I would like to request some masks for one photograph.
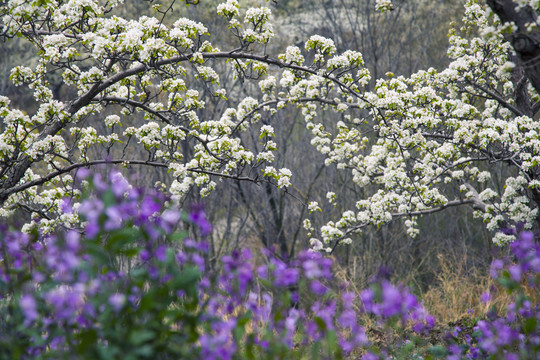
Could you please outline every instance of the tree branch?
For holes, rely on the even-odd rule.
[[[83,163],[75,163],[51,173],[45,176],[11,188],[3,191],[2,196],[8,197],[12,194],[23,191],[31,187],[42,185],[60,175],[70,172],[79,168],[99,165],[116,164],[135,165],[150,166],[154,167],[169,168],[169,164],[149,161],[137,160],[131,160],[113,159],[111,160],[96,160]],[[187,171],[197,173],[204,174],[241,181],[248,181],[256,183],[264,181],[256,177],[254,178],[247,177],[235,176],[212,171],[197,169],[186,169]]]
[[[152,62],[152,64],[141,64],[115,74],[104,80],[93,85],[91,89],[81,96],[71,101],[64,109],[65,112],[72,115],[95,100],[97,95],[112,85],[130,76],[146,71],[151,67],[156,69],[162,66],[191,60],[193,54],[175,56],[168,59],[162,59]],[[364,101],[368,101],[361,94],[350,89],[343,83],[336,78],[327,74],[321,74],[315,70],[302,66],[291,64],[287,64],[279,60],[265,56],[236,51],[230,52],[202,53],[203,59],[234,59],[255,60],[282,68],[286,68],[314,75],[321,76],[333,82],[344,90],[348,90],[350,94]],[[33,162],[29,156],[26,155],[10,169],[6,179],[0,185],[0,206],[4,203],[9,195],[13,193],[12,188],[19,188],[15,186],[22,178],[27,170]],[[63,129],[68,123],[61,121],[56,121],[46,127],[39,136],[38,141],[44,139],[48,136],[53,136]]]

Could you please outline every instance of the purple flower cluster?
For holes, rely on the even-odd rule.
[[[121,312],[138,312],[146,295],[151,295],[151,290],[145,293],[142,289],[148,289],[150,280],[158,279],[164,283],[172,277],[165,263],[168,247],[161,244],[177,225],[181,216],[180,210],[162,208],[165,196],[155,191],[144,191],[133,187],[115,170],[106,179],[98,174],[91,177],[83,171],[79,175],[80,179],[89,179],[93,187],[93,193],[82,201],[78,209],[78,214],[85,222],[81,230],[60,230],[54,234],[46,235],[35,233],[30,235],[8,230],[5,226],[0,229],[0,294],[2,298],[18,299],[17,303],[24,326],[33,333],[21,347],[12,351],[25,353],[29,356],[58,357],[60,351],[72,351],[73,343],[83,334],[102,343],[110,343],[109,336],[110,331],[105,328],[106,324],[119,321]],[[64,199],[62,206],[64,213],[71,213],[75,208],[69,199]],[[177,273],[182,271],[185,264],[181,264],[172,256]],[[0,335],[0,343],[11,343],[8,334],[4,333]],[[143,260],[147,254],[146,261],[137,261],[138,253]],[[47,349],[56,349],[47,356]],[[176,287],[187,287],[181,284]],[[198,276],[193,279],[194,284]]]
[[[517,240],[509,245],[513,255],[513,259],[497,259],[492,262],[490,273],[507,292],[516,293],[515,301],[511,303],[503,314],[497,314],[494,309],[488,314],[487,318],[479,320],[474,328],[473,337],[467,334],[464,338],[465,342],[462,346],[454,346],[448,358],[453,359],[503,359],[507,360],[530,359],[537,359],[540,354],[540,305],[533,306],[530,298],[523,293],[522,286],[527,286],[531,289],[537,289],[540,284],[540,245],[536,242],[532,233],[528,232],[521,232]],[[486,292],[482,297],[482,302],[489,303],[492,298],[492,294]],[[461,329],[455,329],[452,338],[457,339]]]
[[[181,218],[196,226],[193,235],[209,236],[211,227],[201,206],[194,206],[186,217],[177,209],[163,207],[167,199],[162,193],[134,188],[116,171],[107,176],[79,174],[93,185],[93,190],[77,207],[65,199],[62,210],[67,213],[76,210],[84,223],[81,229],[61,230],[54,234],[23,234],[0,226],[0,358],[45,359],[68,358],[84,359],[125,357],[135,359],[203,358],[209,360],[262,357],[275,359],[336,358],[386,359],[402,356],[402,348],[371,343],[360,319],[368,315],[382,327],[410,324],[416,333],[426,334],[434,325],[434,319],[406,287],[394,285],[384,278],[377,279],[366,289],[357,294],[349,290],[346,284],[339,285],[333,275],[332,260],[319,253],[309,251],[301,252],[295,259],[280,259],[269,252],[265,253],[264,264],[256,266],[251,251],[238,249],[220,259],[220,272],[207,265],[209,245],[192,237],[179,239],[175,232],[176,227],[188,228]],[[478,322],[474,336],[467,335],[466,344],[451,344],[441,356],[449,359],[472,358],[526,358],[523,354],[534,354],[540,343],[538,327],[540,312],[527,297],[520,296],[503,316],[495,316]],[[495,262],[491,271],[512,289],[525,278],[537,286],[540,252],[531,235],[525,234],[511,247],[517,260],[513,263]],[[453,338],[457,339],[460,331],[455,329]]]
[[[163,194],[157,191],[150,191],[134,187],[117,171],[112,171],[106,180],[100,174],[96,174],[91,178],[91,182],[94,187],[94,195],[82,201],[78,209],[78,213],[86,222],[84,232],[86,237],[92,239],[101,231],[109,232],[121,229],[130,224],[143,228],[145,235],[154,241],[163,234],[171,232],[180,219],[180,211],[173,209],[164,210],[163,205],[167,199]],[[78,177],[85,180],[90,174],[79,171]]]
[[[540,354],[540,305],[533,306],[529,298],[523,294],[519,294],[514,302],[509,305],[505,314],[498,316],[492,314],[492,319],[478,322],[476,329],[479,335],[478,344],[479,348],[488,354],[496,356],[504,353],[504,359],[518,359],[522,358],[520,354],[530,354],[531,359]],[[530,232],[521,232],[518,240],[510,244],[510,248],[514,257],[513,261],[506,259],[506,263],[502,260],[495,260],[491,267],[491,275],[498,280],[500,284],[510,292],[520,291],[520,284],[525,283],[533,289],[538,289],[540,282],[540,245],[535,241],[534,234]]]
[[[9,231],[6,225],[0,224],[0,235],[2,239],[0,258],[1,263],[5,266],[0,267],[0,280],[6,282],[10,281],[10,273],[9,269],[20,270],[31,261],[26,250],[29,245],[29,236],[26,234],[21,234],[17,232]]]
[[[491,355],[497,354],[502,348],[509,347],[519,340],[519,331],[511,326],[504,318],[499,318],[492,321],[487,321],[483,320],[479,321],[476,328],[481,334],[479,341],[479,348]]]
[[[390,318],[399,318],[404,323],[410,321],[414,321],[413,330],[418,333],[424,332],[434,327],[435,323],[435,318],[429,314],[425,308],[419,303],[416,297],[405,288],[396,286],[392,284],[387,280],[375,283],[368,289],[362,291],[360,295],[366,313],[375,315],[383,321]]]

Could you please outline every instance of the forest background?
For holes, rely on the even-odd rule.
[[[338,218],[360,198],[365,190],[353,184],[352,175],[325,165],[325,156],[312,150],[312,137],[304,128],[301,109],[290,105],[279,113],[279,120],[271,123],[278,148],[274,162],[275,168],[289,168],[293,173],[292,186],[285,190],[271,183],[225,179],[216,185],[216,189],[202,199],[198,191],[191,188],[181,200],[183,204],[202,203],[215,230],[211,234],[211,258],[216,259],[236,248],[246,246],[258,250],[266,246],[287,259],[310,246],[310,236],[304,221],[310,211],[309,202],[316,201],[327,218]],[[489,287],[489,279],[484,275],[492,259],[500,250],[493,242],[493,233],[486,229],[481,219],[472,218],[473,207],[460,206],[449,208],[418,219],[418,232],[413,238],[403,222],[393,221],[380,226],[372,225],[351,236],[351,246],[337,246],[331,250],[341,270],[342,277],[361,289],[382,266],[391,269],[394,279],[403,282],[420,294],[438,317],[448,321],[456,320],[472,309],[481,310],[480,294]],[[317,34],[333,40],[338,54],[353,48],[363,54],[365,65],[372,75],[365,90],[375,90],[377,78],[407,77],[422,69],[443,69],[451,62],[447,55],[449,30],[460,29],[465,1],[393,1],[393,10],[380,12],[372,0],[299,1],[281,0],[263,4],[271,8],[274,38],[265,51],[270,54],[283,53],[288,45],[297,45],[300,49],[311,35]],[[22,39],[14,38],[0,43],[0,94],[9,97],[12,106],[31,114],[39,110],[30,88],[14,85],[10,78],[11,70],[15,65],[36,63],[38,58],[36,50]],[[218,119],[228,106],[253,93],[257,86],[253,79],[258,79],[257,73],[238,78],[230,65],[216,62],[213,67],[220,70],[220,86],[227,90],[227,102],[213,97],[211,89],[193,76],[189,87],[197,89],[206,106],[197,110],[199,119]],[[206,24],[209,34],[217,34],[227,27],[226,19],[215,16],[218,1],[204,0],[190,6],[176,1],[168,11],[172,18],[184,17]],[[125,175],[138,185],[170,184],[174,177],[163,168],[126,166]],[[129,19],[159,15],[147,1],[128,1],[115,11],[117,15]],[[58,74],[50,74],[49,83],[55,97],[68,99],[72,90]],[[14,217],[20,224],[28,222],[37,212],[46,215],[50,209],[35,209],[19,206]],[[211,41],[214,47],[227,49],[236,47],[236,37],[214,36]],[[106,159],[112,149],[105,146],[88,148],[88,158]],[[107,132],[106,124],[95,120],[110,114],[90,115],[86,120],[100,131]],[[334,111],[321,111],[326,123],[336,125],[342,116]],[[132,126],[142,126],[145,122],[143,113],[132,113]],[[245,140],[255,148],[261,147],[256,134],[250,134]],[[339,202],[328,201],[330,191],[340,198]],[[255,3],[241,2],[243,9]],[[184,153],[188,158],[191,150],[186,146]],[[478,34],[470,33],[464,35],[472,37]]]

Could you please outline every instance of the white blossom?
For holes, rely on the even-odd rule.
[[[314,212],[315,211],[322,211],[318,204],[319,203],[315,201],[311,201],[308,205],[308,209],[310,213]]]

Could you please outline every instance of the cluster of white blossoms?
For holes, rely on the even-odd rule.
[[[328,69],[330,70],[348,67],[352,65],[356,67],[364,67],[364,61],[361,53],[352,50],[348,50],[342,54],[337,55],[329,59],[327,63]]]
[[[270,39],[274,37],[273,27],[269,20],[270,20],[271,12],[269,8],[265,7],[261,7],[259,8],[249,8],[246,12],[245,16],[244,23],[252,25],[252,28],[248,28],[244,29],[243,34],[243,39],[250,42],[263,43],[261,44],[267,43]]]
[[[292,64],[301,65],[304,63],[304,57],[302,54],[301,49],[296,46],[288,46],[284,54],[280,54],[278,57],[279,59],[288,64]]]
[[[376,10],[383,12],[385,11],[392,10],[393,10],[393,5],[391,0],[376,0],[376,5],[375,3]]]
[[[480,36],[461,37],[456,31],[451,33],[448,54],[452,61],[446,69],[421,71],[407,78],[391,76],[376,80],[372,92],[365,89],[372,80],[360,52],[349,50],[338,53],[334,41],[316,34],[305,39],[304,49],[289,45],[276,57],[268,56],[266,46],[274,36],[269,7],[241,8],[237,0],[228,0],[217,5],[216,12],[228,21],[228,32],[241,47],[223,52],[213,46],[206,25],[183,17],[169,22],[148,15],[132,21],[110,14],[120,2],[84,0],[33,2],[9,0],[1,11],[0,25],[5,34],[25,36],[41,50],[37,65],[28,68],[22,64],[11,71],[13,84],[31,88],[37,106],[32,115],[11,107],[8,99],[0,96],[0,119],[3,123],[0,138],[0,197],[3,202],[0,215],[7,216],[17,207],[35,209],[32,216],[51,219],[39,224],[49,230],[59,221],[67,224],[77,220],[63,215],[57,200],[64,196],[76,196],[67,170],[99,163],[99,148],[119,157],[113,162],[167,168],[172,178],[168,191],[178,200],[196,188],[202,196],[217,188],[217,178],[268,182],[285,191],[296,181],[294,171],[274,165],[280,142],[275,130],[276,113],[291,104],[299,108],[314,149],[324,155],[324,164],[350,173],[354,187],[363,188],[363,198],[356,199],[354,209],[342,209],[342,217],[329,221],[318,202],[305,200],[310,218],[303,222],[314,250],[330,251],[336,243],[350,244],[363,227],[401,219],[410,237],[418,233],[416,217],[451,206],[470,205],[494,234],[501,227],[521,222],[529,229],[537,219],[538,205],[531,201],[531,192],[540,191],[537,169],[540,164],[540,123],[519,108],[514,98],[516,90],[512,79],[516,68],[502,34],[513,28],[499,25],[488,12],[474,0],[467,2],[464,21],[465,31],[475,28]],[[239,80],[257,79],[255,86],[245,85],[251,96],[226,98],[227,91],[221,87],[217,61],[230,61]],[[74,89],[65,100],[55,98],[47,80],[56,72]],[[339,209],[341,198],[336,188],[326,194],[330,205]],[[391,1],[377,0],[374,6],[381,11],[392,10]],[[322,111],[333,111],[339,119],[331,123]],[[207,106],[215,110],[214,116],[202,116]],[[502,235],[494,235],[497,243],[510,240]],[[538,9],[538,1],[519,1]],[[498,187],[490,174],[504,168],[497,177]],[[530,98],[538,101],[538,95],[529,87]],[[132,122],[138,112],[143,114],[136,125]],[[101,126],[91,126],[94,118],[98,118]],[[195,88],[193,78],[204,86]]]
[[[305,45],[305,49],[308,50],[315,49],[316,53],[315,56],[314,63],[318,63],[323,62],[326,56],[334,54],[336,52],[336,48],[333,40],[319,35],[313,35],[306,41]]]
[[[266,166],[266,168],[262,170],[265,177],[273,178],[277,183],[278,188],[288,188],[291,184],[290,180],[292,175],[292,171],[287,168],[276,169],[272,166]]]
[[[217,7],[217,12],[219,15],[231,18],[235,17],[240,16],[239,8],[239,4],[237,0],[227,0],[227,2],[225,3],[220,3]]]
[[[449,54],[453,61],[446,70],[439,72],[432,69],[415,74],[408,79],[402,77],[378,80],[375,91],[363,95],[372,107],[373,122],[370,126],[378,132],[375,139],[360,137],[357,128],[340,127],[339,133],[331,143],[331,151],[327,147],[329,136],[315,136],[312,142],[320,152],[328,155],[327,164],[336,163],[339,167],[352,169],[354,183],[362,187],[376,185],[376,191],[366,199],[358,201],[354,226],[350,225],[350,212],[345,212],[339,222],[327,222],[321,232],[323,243],[330,243],[345,238],[339,233],[359,231],[363,226],[388,222],[405,215],[419,215],[454,204],[468,203],[481,210],[475,212],[495,234],[494,241],[500,244],[510,239],[497,231],[502,227],[520,223],[529,229],[537,219],[537,207],[527,195],[533,183],[531,176],[540,163],[540,124],[531,117],[521,114],[515,107],[512,99],[514,88],[509,75],[515,66],[508,60],[509,45],[503,41],[503,27],[490,24],[488,12],[473,0],[467,6],[465,21],[467,25],[483,28],[491,26],[497,33],[465,40],[453,32]],[[511,171],[524,174],[517,177],[507,177],[503,193],[485,183],[491,177],[484,164],[510,164],[515,167]],[[456,199],[452,193],[444,191],[443,183],[457,184],[463,194]],[[410,237],[419,233],[413,217],[404,222]],[[478,101],[477,94],[481,94],[489,100]],[[310,115],[306,121],[312,122],[314,118]],[[471,184],[478,190],[470,191]],[[312,129],[317,129],[319,125],[311,125]]]
[[[537,11],[539,11],[540,9],[540,0],[514,0],[516,4],[518,4],[517,10],[518,9],[522,7],[529,6],[533,9]]]

